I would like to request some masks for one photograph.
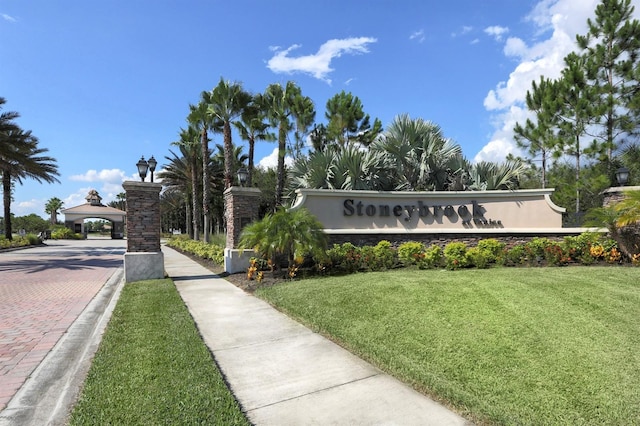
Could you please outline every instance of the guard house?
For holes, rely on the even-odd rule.
[[[102,198],[97,191],[92,189],[89,192],[86,198],[87,202],[84,204],[66,209],[62,209],[61,212],[65,217],[65,227],[69,228],[75,233],[79,233],[85,235],[84,220],[90,218],[95,218],[107,220],[111,222],[111,239],[120,239],[124,238],[124,227],[126,212],[115,208],[104,205],[101,202]]]

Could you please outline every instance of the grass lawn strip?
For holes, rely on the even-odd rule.
[[[640,319],[640,271],[636,268],[592,267],[565,268],[499,268],[487,270],[441,271],[402,270],[306,280],[258,290],[257,294],[317,331],[327,335],[352,351],[420,390],[446,402],[474,421],[501,424],[559,425],[602,424],[631,424],[640,421]]]
[[[99,348],[96,354],[79,400],[71,415],[71,425],[97,424],[186,424],[245,425],[249,424],[235,399],[228,389],[208,350],[198,332],[172,281],[167,279],[144,281],[128,284],[124,288]]]

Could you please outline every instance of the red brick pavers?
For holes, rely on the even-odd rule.
[[[91,239],[82,241],[47,241],[47,246],[8,252],[0,252],[0,410],[4,409],[14,395],[111,276],[122,265],[126,244],[123,240]]]

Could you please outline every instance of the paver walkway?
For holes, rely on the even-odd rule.
[[[125,242],[116,240],[55,241],[49,240],[47,246],[0,253],[0,410],[4,409],[29,376],[41,362],[115,271],[122,266]]]

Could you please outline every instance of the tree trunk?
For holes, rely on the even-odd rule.
[[[197,180],[197,162],[195,161],[196,157],[194,156],[194,160],[192,166],[192,194],[193,214],[192,218],[193,234],[193,239],[198,241],[200,236],[199,231],[199,216],[200,214],[198,206],[199,205],[198,201]]]
[[[201,140],[203,160],[203,211],[204,221],[203,225],[204,243],[210,243],[210,211],[209,207],[210,201],[209,167],[209,157],[210,159],[208,144],[207,128],[203,127]]]
[[[252,180],[254,164],[254,158],[255,140],[253,136],[249,136],[249,149],[248,168],[248,172],[247,187],[252,187]]]
[[[2,175],[3,198],[4,210],[4,226],[5,238],[8,240],[12,240],[11,214],[10,215],[11,192],[11,178],[10,174],[5,170]]]
[[[278,149],[277,177],[275,201],[276,208],[282,206],[282,196],[284,188],[284,176],[285,174],[284,163],[286,151],[286,128],[282,122],[279,127],[279,135],[278,140],[279,144]]]

